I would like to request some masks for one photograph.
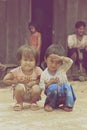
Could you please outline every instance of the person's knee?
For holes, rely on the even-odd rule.
[[[34,85],[36,86],[33,86],[31,94],[32,102],[36,102],[36,101],[40,100],[41,96],[41,90],[38,85]]]
[[[74,52],[71,57],[74,62],[77,60],[77,54]]]
[[[32,87],[32,93],[35,94],[40,94],[41,92],[41,90],[38,85],[36,85]]]
[[[18,84],[15,88],[15,92],[24,92],[24,85],[22,84]]]

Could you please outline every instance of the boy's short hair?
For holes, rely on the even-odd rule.
[[[20,46],[17,52],[17,59],[20,64],[21,58],[22,60],[22,55],[27,56],[32,55],[33,54],[35,58],[36,62],[37,65],[38,62],[39,54],[37,50],[34,46],[26,44],[25,44],[21,46]]]
[[[77,29],[81,27],[81,26],[86,27],[86,25],[84,21],[78,21],[77,23],[76,21],[75,28],[77,28]]]
[[[65,55],[65,51],[62,45],[58,44],[54,44],[50,45],[47,49],[45,53],[45,57],[46,59],[49,55],[54,54],[61,56],[64,56]]]

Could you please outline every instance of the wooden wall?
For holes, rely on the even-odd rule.
[[[4,63],[15,63],[16,59],[15,57],[16,55],[17,48],[22,44],[26,43],[28,40],[29,34],[27,26],[29,21],[31,20],[31,13],[32,15],[31,8],[31,1],[33,0],[0,0],[0,61]],[[62,44],[66,50],[67,48],[67,43],[66,38],[67,40],[67,35],[73,32],[74,32],[74,26],[76,21],[80,20],[84,20],[86,23],[87,25],[87,12],[86,14],[87,6],[87,0],[53,0],[53,31],[52,29],[53,37],[53,42],[57,42]]]
[[[87,0],[67,0],[67,34],[72,33],[74,30],[74,26],[77,21],[81,20],[85,21],[85,22],[87,26]],[[86,31],[87,33],[87,28]]]
[[[53,11],[54,18],[53,31],[53,41],[54,43],[57,42],[63,45],[63,46],[66,50],[66,54],[67,52],[67,35],[72,33],[76,30],[75,29],[74,27],[76,22],[80,20],[85,21],[86,25],[87,25],[87,0],[54,0]]]
[[[4,1],[0,0],[0,62],[3,62],[1,61],[5,62],[6,60],[6,17],[7,19],[6,10],[6,1]]]
[[[31,1],[29,0],[0,0],[0,61],[4,63],[15,63],[16,61],[16,51],[17,49],[20,45],[25,43],[26,41],[27,43],[28,35],[28,22],[30,21],[31,17]]]
[[[54,21],[53,26],[53,43],[55,43],[62,44],[65,49],[66,49],[65,41],[66,37],[66,32],[67,28],[66,30],[67,21],[67,17],[66,19],[67,13],[66,15],[67,7],[67,0],[55,0],[53,7],[53,20],[54,18],[53,23]]]

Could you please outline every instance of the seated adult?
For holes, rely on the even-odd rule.
[[[71,35],[68,35],[68,40],[67,38],[68,42],[68,55],[74,62],[74,64],[77,64],[79,68],[80,73],[83,73],[85,67],[86,73],[87,71],[87,58],[86,60],[87,56],[87,35],[85,34],[85,30],[86,26],[85,22],[81,21],[77,21],[79,22],[76,22],[75,27],[75,33]]]

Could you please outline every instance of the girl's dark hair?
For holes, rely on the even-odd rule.
[[[34,55],[36,61],[36,65],[37,65],[39,56],[39,54],[37,50],[34,46],[26,44],[23,45],[18,49],[17,54],[17,59],[20,64],[20,60],[21,61],[23,54],[26,58],[27,57],[31,55]]]
[[[58,44],[60,45],[56,44],[51,44],[53,45],[50,45],[47,49],[45,53],[45,57],[46,59],[49,55],[54,54],[61,56],[64,56],[65,55],[65,51],[62,45]]]
[[[34,22],[29,22],[28,27],[30,30],[30,26],[34,26],[36,30],[38,29],[38,25]]]
[[[81,26],[86,27],[86,25],[84,21],[78,21],[77,23],[76,21],[75,28],[77,28],[77,29],[81,27]]]

